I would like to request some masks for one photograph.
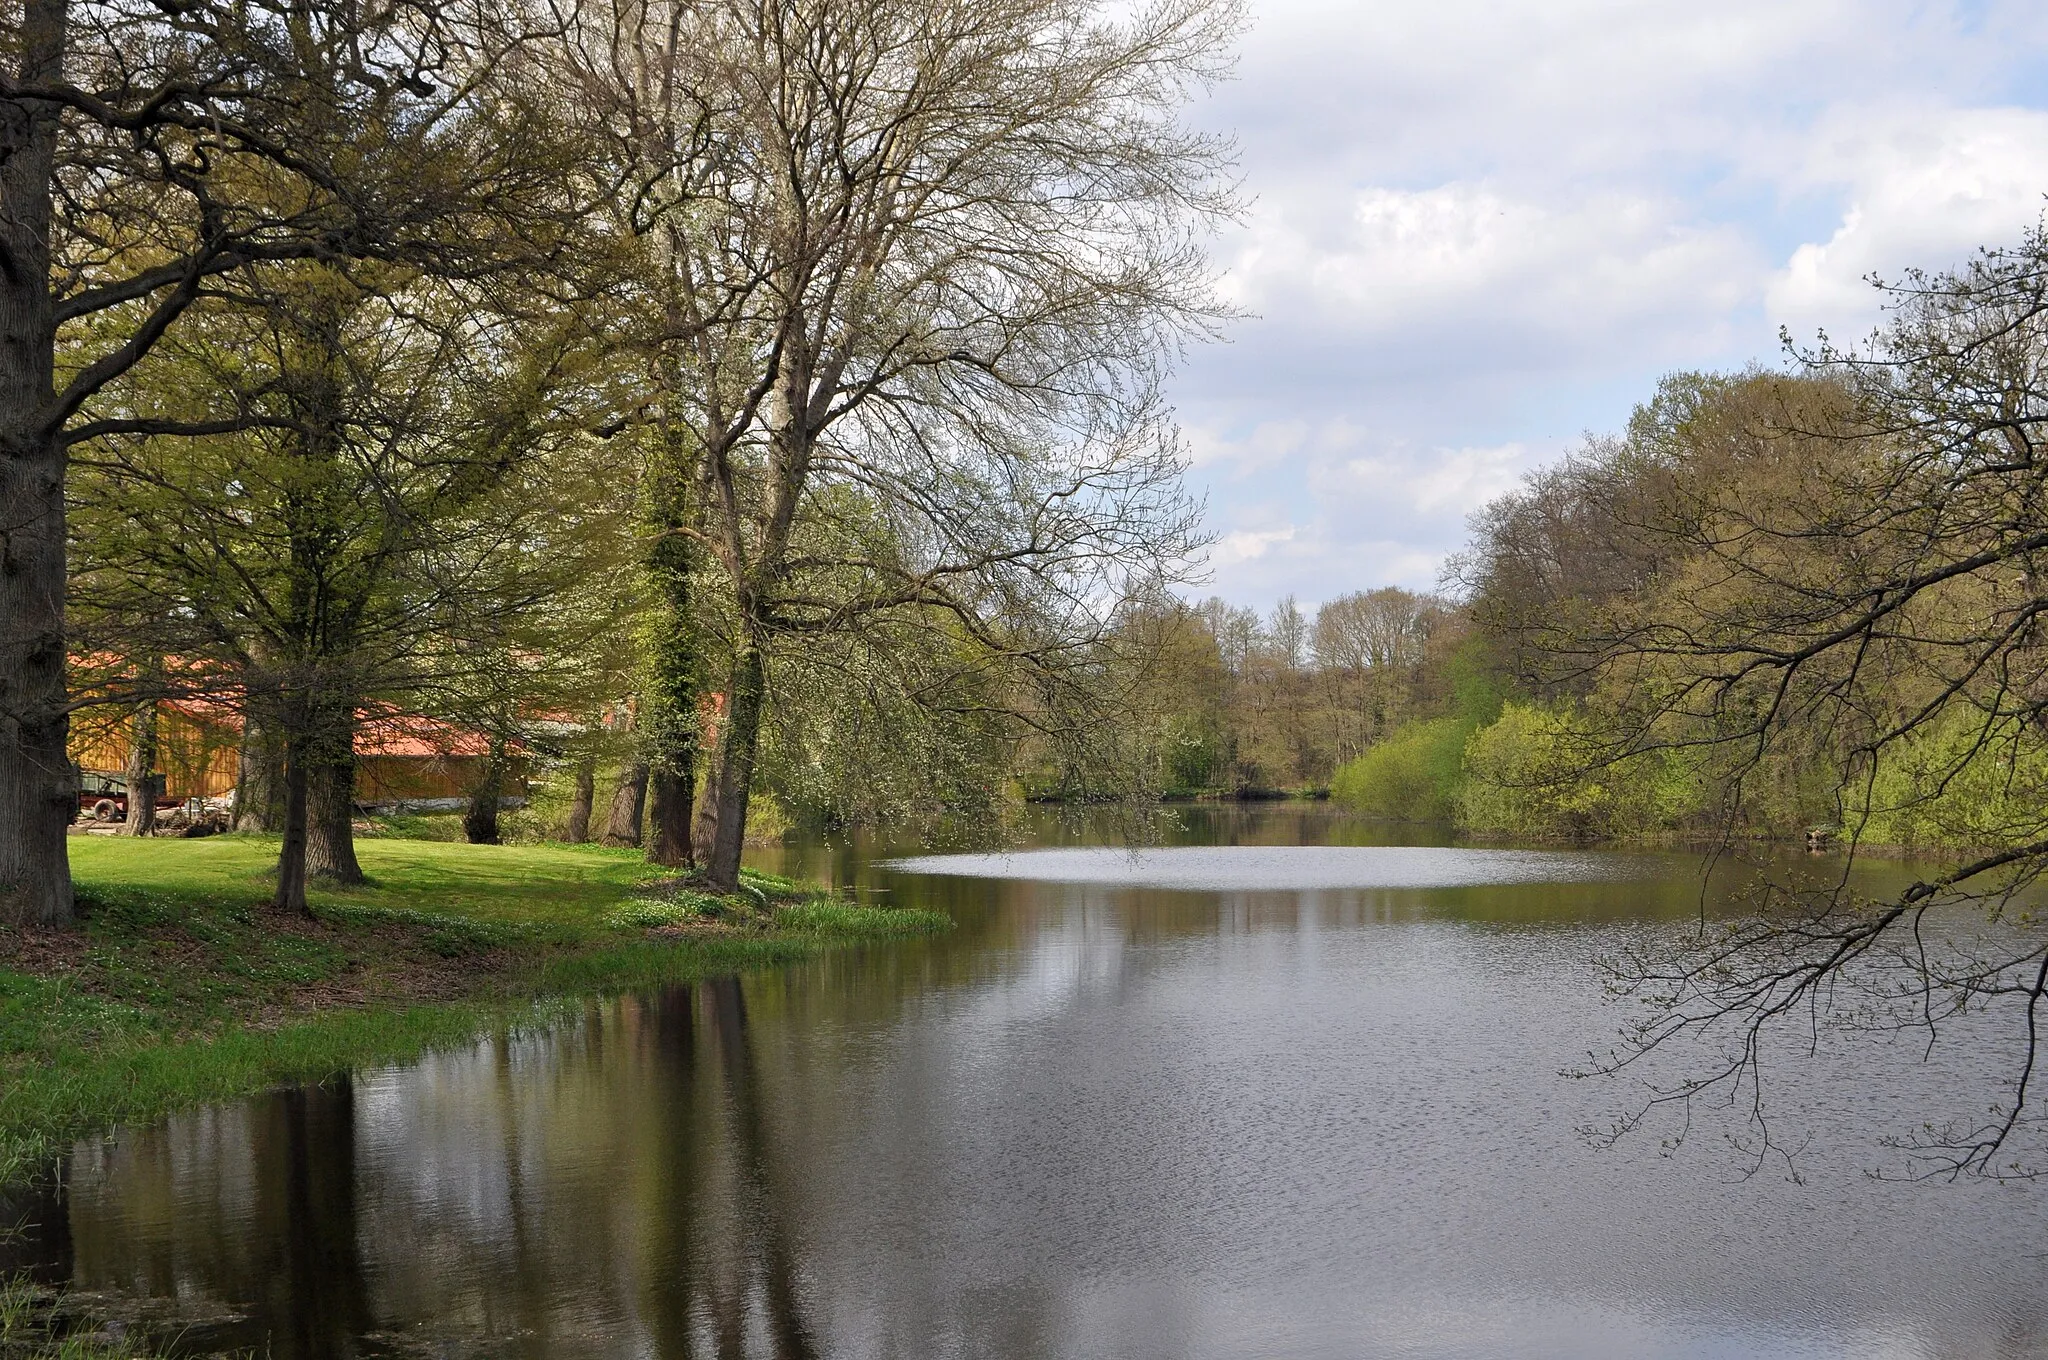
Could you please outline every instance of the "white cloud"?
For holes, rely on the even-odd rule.
[[[1879,299],[1867,280],[1873,274],[1895,278],[1909,265],[1933,269],[1952,264],[1980,245],[2010,244],[2041,217],[2048,185],[2048,111],[2005,108],[1898,113],[1885,120],[1844,117],[1820,139],[1804,174],[1815,183],[1838,182],[1849,195],[1838,226],[1826,240],[1801,243],[1771,281],[1767,302],[1772,315],[1801,334],[1819,326],[1854,333],[1874,321]]]
[[[1241,305],[1341,333],[1349,344],[1371,347],[1375,360],[1408,366],[1424,352],[1436,363],[1497,361],[1511,355],[1552,365],[1568,355],[1609,349],[1620,339],[1720,315],[1755,289],[1762,262],[1754,246],[1731,227],[1686,223],[1681,202],[1610,191],[1556,207],[1508,195],[1490,183],[1452,182],[1419,192],[1368,186],[1357,193],[1342,237],[1319,239],[1276,206],[1260,214],[1224,280],[1227,291]]]
[[[1296,531],[1292,525],[1276,530],[1255,532],[1241,530],[1222,535],[1211,549],[1208,559],[1212,568],[1220,570],[1255,561],[1265,556],[1270,549],[1293,539]]]
[[[1217,590],[1262,606],[1285,592],[1316,599],[1389,580],[1428,584],[1442,556],[1463,542],[1465,514],[1588,429],[1614,429],[1665,370],[1776,359],[1778,325],[1861,329],[1875,314],[1864,274],[1950,264],[1972,245],[2010,241],[2038,214],[2048,168],[2048,13],[2019,0],[1729,0],[1707,7],[1684,0],[1436,0],[1258,0],[1241,75],[1199,113],[1205,123],[1238,131],[1251,210],[1215,247],[1228,294],[1258,314],[1192,360],[1178,390],[1197,479],[1209,494]]]
[[[1516,486],[1534,461],[1528,448],[1518,442],[1492,447],[1433,451],[1405,458],[1383,454],[1355,458],[1342,465],[1340,482],[1357,494],[1409,509],[1428,520],[1453,515],[1461,519]],[[1312,481],[1319,484],[1336,480],[1312,475]]]

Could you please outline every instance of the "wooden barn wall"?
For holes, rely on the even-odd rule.
[[[364,755],[357,758],[356,799],[360,802],[371,802],[468,796],[482,772],[483,756],[394,756]],[[508,762],[505,790],[508,797],[523,794],[527,762],[516,757]]]
[[[199,720],[166,705],[158,710],[159,770],[166,778],[165,801],[224,796],[234,788],[238,777],[239,733],[225,727]],[[116,776],[124,774],[132,744],[133,716],[125,711],[86,710],[73,718],[69,747],[71,758],[86,771]]]

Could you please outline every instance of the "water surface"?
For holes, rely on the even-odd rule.
[[[254,1346],[273,1356],[962,1357],[2048,1357],[2048,1186],[1914,1186],[1871,1180],[1880,1134],[1978,1097],[1968,1053],[1928,1065],[1915,1047],[1864,1043],[1792,1064],[1782,1118],[1808,1144],[1795,1181],[1773,1163],[1753,1175],[1710,1114],[1673,1156],[1652,1135],[1602,1150],[1577,1131],[1628,1103],[1627,1089],[1558,1075],[1614,1034],[1596,959],[1711,906],[1696,857],[1371,846],[1372,829],[1286,809],[1191,818],[1175,844],[1133,852],[1062,844],[1002,857],[896,857],[864,846],[793,846],[783,865],[956,915],[950,936],[848,951],[785,970],[594,1005],[563,1025],[79,1144],[32,1240],[11,1249],[53,1280],[140,1301],[179,1328],[188,1352]]]

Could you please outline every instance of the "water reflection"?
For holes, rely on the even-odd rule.
[[[833,858],[867,890],[950,910],[961,924],[950,936],[835,954],[795,968],[599,1004],[549,1032],[501,1034],[461,1052],[207,1112],[76,1149],[63,1178],[25,1205],[42,1224],[11,1258],[86,1289],[150,1301],[189,1352],[245,1347],[279,1357],[435,1355],[640,1357],[1775,1356],[2021,1357],[2048,1354],[2048,1216],[2041,1187],[1924,1189],[1869,1182],[1870,1129],[1970,1094],[1971,1071],[1869,1046],[1815,1060],[1798,1110],[1821,1150],[1798,1186],[1772,1176],[1737,1181],[1710,1146],[1665,1159],[1652,1142],[1599,1153],[1574,1135],[1613,1096],[1555,1075],[1614,1026],[1589,960],[1703,901],[1697,861],[1682,855],[1576,882],[1195,889],[894,873],[875,847],[798,847],[792,857]]]

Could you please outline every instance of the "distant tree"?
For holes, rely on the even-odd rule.
[[[1202,603],[1198,610],[1216,643],[1225,666],[1232,675],[1241,676],[1247,673],[1252,655],[1263,645],[1266,638],[1256,611],[1232,606],[1220,598],[1212,597]]]
[[[1294,596],[1290,594],[1275,605],[1268,619],[1266,632],[1270,639],[1274,658],[1288,671],[1300,670],[1309,660],[1311,630],[1309,620],[1300,609]]]
[[[1385,587],[1341,596],[1320,606],[1314,623],[1313,646],[1317,662],[1324,667],[1356,672],[1405,668],[1421,663],[1432,623],[1443,612],[1440,601],[1396,587]]]

